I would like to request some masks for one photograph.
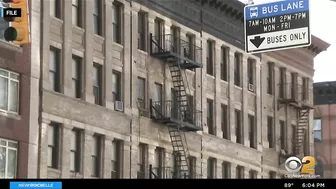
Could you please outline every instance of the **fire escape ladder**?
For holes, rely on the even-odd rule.
[[[298,123],[296,128],[295,139],[294,146],[295,144],[294,151],[294,155],[300,155],[301,153],[302,148],[303,150],[304,144],[305,134],[308,126],[309,118],[309,113],[310,109],[300,109],[299,112],[299,116]]]
[[[182,131],[178,129],[180,128],[175,126],[170,126],[168,123],[168,129],[172,145],[173,149],[173,153],[175,158],[176,166],[178,170],[177,173],[177,178],[184,178],[182,177],[186,174],[188,174],[189,168],[188,157],[189,153],[185,143],[184,141],[185,137],[184,134],[186,134]]]
[[[179,64],[180,59],[175,59],[175,61],[169,61],[168,64],[172,79],[173,87],[176,94],[177,108],[178,114],[178,118],[182,121],[189,121],[192,116],[190,110],[188,106],[187,92],[186,90],[190,89],[185,84],[182,74],[184,70],[182,70]],[[176,166],[180,169],[180,173],[188,174],[189,166],[188,161],[189,153],[185,133],[180,130],[180,125],[173,127],[168,124],[168,128],[170,136],[174,154],[178,165]],[[178,176],[184,176],[180,175]]]

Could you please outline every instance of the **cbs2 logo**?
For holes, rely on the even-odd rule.
[[[290,157],[286,160],[285,165],[286,170],[291,173],[296,173],[300,171],[301,169],[301,173],[304,174],[314,174],[315,170],[314,168],[315,164],[315,158],[311,156],[306,156],[301,160],[298,158],[293,156],[291,157]]]

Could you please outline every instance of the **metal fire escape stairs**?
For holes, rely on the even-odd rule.
[[[190,115],[191,112],[187,110],[193,107],[189,107],[188,103],[187,94],[186,90],[190,90],[189,89],[188,85],[185,85],[185,82],[183,78],[182,71],[185,75],[185,70],[182,70],[179,63],[180,59],[174,59],[173,61],[167,60],[169,64],[168,64],[171,75],[174,90],[176,94],[177,99],[177,105],[179,109],[179,114],[180,119],[185,120],[189,119],[192,115]],[[174,156],[176,160],[177,165],[176,166],[179,170],[180,174],[187,174],[189,170],[189,161],[188,163],[189,152],[186,138],[185,133],[181,131],[180,125],[170,126],[168,123],[168,129],[171,141],[173,148]],[[187,84],[189,83],[186,81]],[[182,175],[177,175],[180,176]],[[190,95],[190,91],[189,92]]]
[[[288,157],[292,156],[301,157],[303,152],[304,146],[306,133],[308,129],[309,125],[309,118],[310,110],[313,109],[313,105],[310,104],[308,99],[304,100],[305,101],[299,100],[298,99],[298,94],[296,94],[292,92],[292,97],[288,98],[280,98],[278,101],[278,110],[282,107],[290,106],[296,110],[298,115],[297,124],[296,126],[295,124],[295,132],[292,139],[293,145],[292,151],[291,153],[285,152],[285,154],[280,153],[279,164],[279,165],[283,163]],[[299,86],[294,90],[297,91],[299,87]],[[307,93],[307,98],[309,96]]]
[[[198,64],[194,66],[187,61],[180,55],[174,52],[175,47],[172,46],[171,43],[166,44],[166,40],[165,39],[161,48],[156,39],[150,34],[151,43],[150,44],[151,55],[158,58],[162,59],[166,63],[169,68],[172,80],[173,88],[176,95],[176,104],[174,107],[173,100],[171,101],[170,106],[171,109],[169,109],[170,115],[162,115],[161,123],[167,124],[173,150],[173,152],[175,159],[175,167],[176,171],[175,176],[177,178],[186,178],[189,172],[189,164],[188,160],[189,154],[188,146],[185,134],[185,132],[192,131],[200,130],[202,129],[197,129],[187,126],[195,124],[195,117],[193,109],[188,102],[187,91],[190,94],[188,83],[185,71],[185,68],[197,68]],[[166,120],[167,116],[170,121],[162,121],[162,120]],[[180,66],[184,64],[189,66]],[[158,111],[156,107],[152,108]],[[177,121],[171,121],[175,119],[176,117]],[[173,114],[178,115],[173,117]],[[153,50],[154,45],[156,49]],[[161,105],[165,106],[164,104]]]
[[[309,115],[310,109],[306,108],[302,109],[299,109],[298,112],[298,123],[296,126],[294,144],[294,150],[293,155],[297,155],[297,156],[301,154],[301,149],[303,149],[304,148],[305,136],[308,126],[309,119]]]

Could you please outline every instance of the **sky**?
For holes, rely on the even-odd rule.
[[[314,82],[332,81],[336,81],[336,61],[333,55],[336,55],[336,1],[326,0],[310,0],[310,23],[312,35],[313,35],[325,41],[331,45],[327,50],[321,53],[315,57],[314,62],[314,67],[315,71],[314,76]],[[279,1],[280,0],[254,0],[255,5],[256,4]],[[247,0],[238,0],[245,3],[249,2]]]

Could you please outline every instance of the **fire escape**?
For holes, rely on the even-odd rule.
[[[172,81],[174,94],[172,94],[172,100],[156,101],[150,100],[150,109],[151,119],[162,124],[165,124],[168,128],[176,164],[174,168],[173,178],[187,178],[190,173],[188,158],[189,154],[188,147],[185,135],[185,132],[200,131],[202,128],[202,111],[197,111],[188,98],[188,92],[190,95],[185,69],[193,69],[202,67],[201,61],[202,59],[201,48],[195,45],[181,39],[178,39],[169,34],[168,35],[154,36],[150,33],[150,52],[151,56],[163,60],[165,64],[169,67]]]
[[[301,157],[305,147],[305,139],[306,133],[309,127],[309,116],[310,112],[313,108],[313,104],[309,99],[309,91],[312,91],[309,88],[308,81],[304,78],[302,84],[298,84],[297,79],[297,74],[292,74],[292,83],[284,83],[280,89],[280,96],[278,100],[278,110],[283,107],[290,107],[294,108],[294,109],[297,114],[297,123],[293,129],[292,127],[292,148],[291,153],[285,152],[280,154],[282,160],[279,159],[279,161],[284,161],[290,156],[294,156]],[[289,98],[287,94],[286,89],[290,89],[291,94]]]

